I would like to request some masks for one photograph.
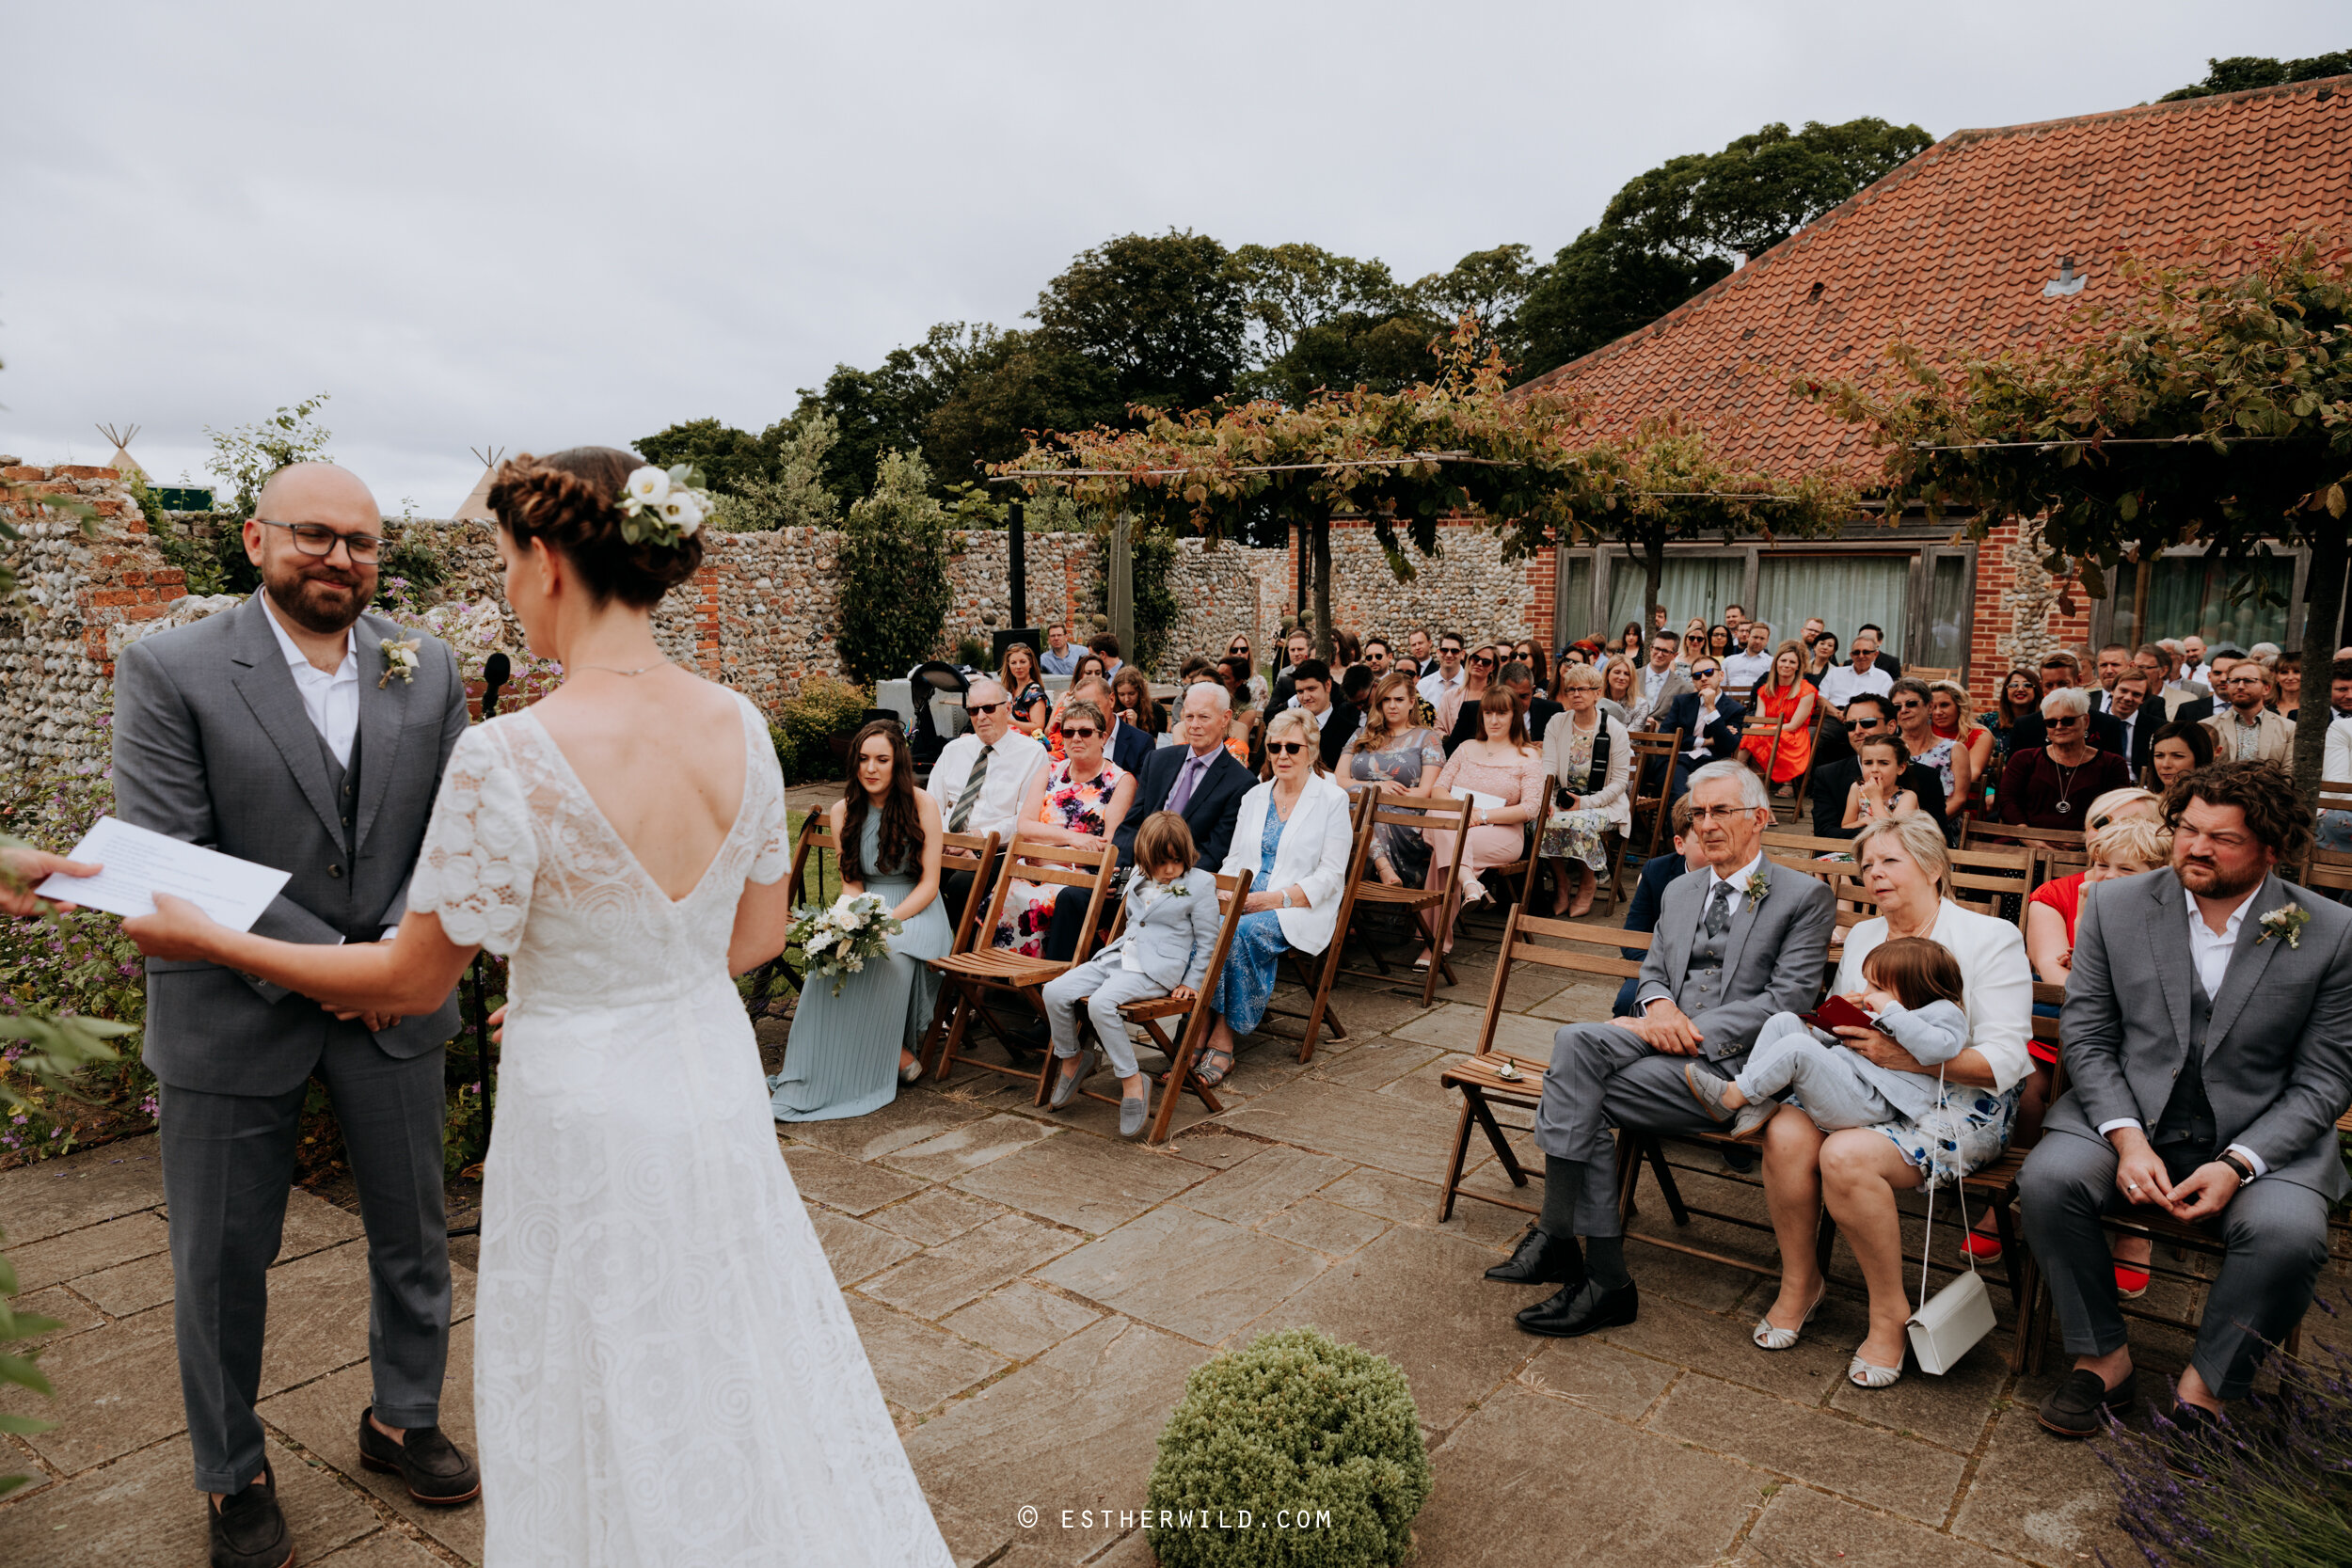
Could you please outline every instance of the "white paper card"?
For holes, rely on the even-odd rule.
[[[290,879],[288,872],[217,852],[106,816],[100,819],[74,847],[69,859],[103,864],[103,871],[89,879],[52,875],[36,890],[41,896],[127,916],[140,916],[154,913],[153,893],[161,892],[190,900],[220,925],[247,931]]]
[[[1502,797],[1470,789],[1465,786],[1456,785],[1449,787],[1449,793],[1454,799],[1470,800],[1478,808],[1491,811],[1502,809],[1506,803]]]

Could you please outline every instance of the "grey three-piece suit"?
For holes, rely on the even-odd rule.
[[[199,1489],[238,1491],[262,1468],[263,1433],[253,1409],[261,1372],[268,1267],[278,1255],[307,1082],[317,1075],[330,1093],[364,1211],[372,1289],[370,1349],[377,1417],[396,1428],[436,1424],[452,1310],[442,1188],[443,1045],[458,1026],[456,999],[374,1034],[280,988],[202,961],[150,959],[143,1058],[161,1083],[161,1136],[176,1290],[176,1338]],[[347,764],[340,764],[310,720],[259,594],[240,608],[126,647],[118,669],[113,746],[117,815],[130,823],[291,872],[291,880],[252,928],[261,935],[310,944],[373,941],[404,917],[408,881],[448,756],[468,723],[465,693],[450,649],[424,638],[412,681],[379,683],[389,623],[364,616],[352,630],[359,675],[357,733]]]
[[[2217,996],[2206,996],[2191,955],[2186,895],[2169,868],[2084,889],[2062,1020],[2062,1055],[2071,1086],[2051,1107],[2020,1178],[2026,1232],[2058,1312],[2066,1350],[2074,1354],[2108,1354],[2127,1342],[2100,1215],[2134,1212],[2114,1182],[2119,1155],[2098,1127],[2126,1118],[2138,1121],[2175,1182],[2235,1144],[2258,1154],[2265,1170],[2204,1224],[2229,1249],[2203,1310],[2192,1362],[2216,1394],[2234,1400],[2247,1394],[2265,1341],[2278,1342],[2301,1318],[2327,1254],[2327,1210],[2348,1187],[2332,1124],[2352,1101],[2352,911],[2271,876],[2248,903]],[[2261,916],[2293,902],[2310,915],[2294,942],[2263,933]]]
[[[1766,1021],[1775,1013],[1810,1010],[1821,989],[1836,905],[1825,882],[1766,861],[1767,893],[1759,904],[1736,886],[1729,895],[1729,926],[1718,936],[1708,937],[1703,927],[1715,878],[1698,870],[1668,882],[1636,994],[1640,1007],[1658,997],[1671,998],[1701,1033],[1701,1054],[1727,1074],[1736,1073]],[[1665,1132],[1715,1132],[1682,1076],[1687,1057],[1660,1053],[1616,1023],[1572,1023],[1558,1029],[1534,1122],[1534,1141],[1547,1157],[1581,1163],[1583,1178],[1576,1212],[1577,1235],[1613,1236],[1622,1230],[1615,1201],[1617,1169],[1612,1126]]]

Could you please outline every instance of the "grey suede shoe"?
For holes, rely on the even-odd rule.
[[[1708,1117],[1716,1122],[1729,1124],[1724,1129],[1732,1138],[1745,1137],[1759,1128],[1778,1107],[1774,1101],[1751,1101],[1736,1109],[1724,1104],[1722,1095],[1731,1081],[1708,1070],[1695,1061],[1685,1065],[1684,1075],[1687,1085]]]
[[[1146,1097],[1123,1097],[1120,1102],[1120,1135],[1124,1138],[1133,1139],[1142,1134],[1147,1125],[1150,1101]]]
[[[1055,1058],[1056,1080],[1049,1101],[1049,1109],[1065,1109],[1077,1095],[1085,1081],[1094,1073],[1100,1064],[1100,1053],[1091,1047],[1081,1051],[1076,1058]],[[1072,1059],[1079,1063],[1076,1073],[1065,1073],[1059,1069]]]

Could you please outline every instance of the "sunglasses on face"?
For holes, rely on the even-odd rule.
[[[1065,740],[1079,739],[1089,739],[1097,736],[1103,732],[1092,727],[1076,727],[1074,728],[1066,728],[1061,732]]]
[[[983,716],[995,712],[1006,705],[1004,701],[983,704],[966,704],[965,710],[967,714],[975,717]]]
[[[1896,711],[1900,712],[1915,711],[1924,705],[1915,699],[1899,701],[1894,705]]]
[[[2046,721],[2047,727],[2058,727],[2076,724],[2084,722],[2084,717],[2079,715],[2052,717]]]
[[[1883,721],[1877,717],[1862,717],[1851,720],[1849,727],[1854,730],[1867,730],[1875,729]]]
[[[1696,668],[1692,672],[1694,679],[1706,679],[1714,677],[1720,673],[1720,670],[1716,667]]]
[[[1494,661],[1489,655],[1472,655],[1468,662],[1475,666],[1486,667],[1491,667]]]
[[[1308,744],[1304,742],[1293,741],[1289,742],[1268,742],[1266,748],[1270,754],[1295,755],[1309,750]]]

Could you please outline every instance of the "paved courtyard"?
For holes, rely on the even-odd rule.
[[[1519,1231],[1520,1215],[1472,1200],[1440,1227],[1436,1194],[1455,1115],[1437,1080],[1449,1053],[1471,1046],[1492,961],[1472,955],[1433,1009],[1402,993],[1342,990],[1348,1037],[1325,1041],[1309,1066],[1269,1036],[1244,1052],[1222,1116],[1187,1106],[1177,1137],[1157,1150],[1116,1139],[1114,1108],[1089,1100],[1063,1117],[1036,1113],[1009,1081],[972,1070],[859,1120],[808,1125],[782,1142],[946,1537],[962,1564],[1149,1564],[1149,1545],[1114,1513],[1141,1506],[1158,1430],[1189,1371],[1214,1352],[1282,1326],[1308,1323],[1398,1359],[1418,1399],[1438,1483],[1416,1529],[1422,1563],[2046,1564],[2137,1560],[2114,1527],[2105,1472],[2090,1449],[2045,1440],[2031,1418],[2045,1380],[2010,1378],[2005,1330],[1943,1380],[1915,1374],[1880,1394],[1847,1386],[1841,1371],[1864,1324],[1851,1259],[1803,1347],[1775,1356],[1751,1347],[1746,1328],[1770,1296],[1761,1278],[1638,1243],[1628,1249],[1645,1295],[1637,1323],[1575,1342],[1525,1337],[1510,1314],[1543,1292],[1482,1280]],[[0,1176],[0,1212],[29,1308],[64,1321],[41,1359],[58,1387],[56,1430],[11,1443],[35,1482],[0,1504],[0,1564],[119,1568],[200,1563],[205,1531],[189,1474],[171,1339],[172,1289],[154,1139],[147,1136]],[[479,1561],[480,1511],[427,1512],[358,1465],[354,1427],[367,1398],[365,1254],[355,1216],[297,1192],[274,1280],[262,1411],[303,1561],[368,1568]],[[1601,1015],[1607,994],[1540,973],[1514,977],[1503,1043],[1540,1048],[1558,1020]],[[448,1416],[453,1433],[470,1444],[471,1272],[459,1268]],[[1693,1202],[1761,1216],[1757,1194],[1702,1173],[1684,1181]],[[1683,1238],[1761,1259],[1766,1238],[1697,1220]],[[2179,1342],[2142,1332],[2143,1360],[2176,1367]],[[1635,1230],[1672,1228],[1647,1180]],[[1096,1528],[1064,1528],[1061,1511],[1092,1508]]]

